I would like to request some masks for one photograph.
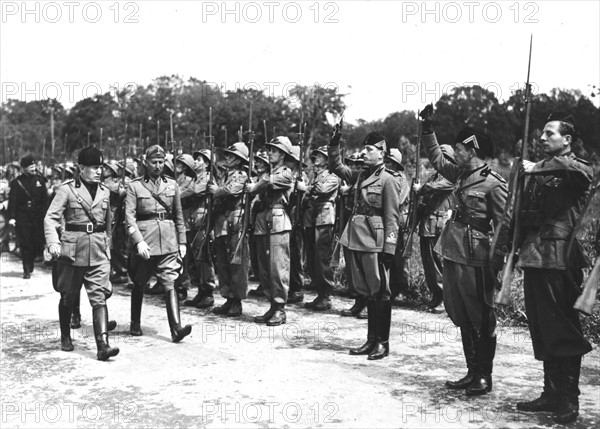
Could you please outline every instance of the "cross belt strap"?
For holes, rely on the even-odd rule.
[[[71,185],[69,185],[69,188],[73,193],[76,197],[77,202],[78,202],[85,213],[94,227],[96,226],[97,222],[96,218],[95,218],[87,207],[83,204],[83,200],[81,196],[75,191]]]
[[[140,182],[144,188],[148,190],[154,199],[165,209],[169,216],[171,216],[171,207],[167,205],[165,201],[160,198],[157,194],[146,186],[143,181]]]

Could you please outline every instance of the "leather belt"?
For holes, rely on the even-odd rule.
[[[106,224],[95,225],[90,222],[86,224],[66,224],[66,231],[81,232],[87,232],[88,234],[104,232],[106,231]]]
[[[455,209],[452,213],[451,220],[458,221],[467,225],[469,225],[473,228],[481,232],[488,233],[491,231],[491,227],[488,221],[471,216],[464,212]]]
[[[158,220],[172,220],[172,216],[169,214],[165,212],[157,212],[159,213],[143,214],[139,214],[135,217],[137,221]]]

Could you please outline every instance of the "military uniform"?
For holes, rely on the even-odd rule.
[[[339,180],[334,173],[330,173],[325,167],[321,170],[316,170],[307,193],[303,198],[308,201],[308,211],[311,215],[310,226],[306,228],[306,238],[305,245],[307,257],[310,262],[309,266],[313,268],[309,272],[313,286],[318,292],[317,298],[312,302],[304,304],[308,308],[321,311],[331,308],[330,298],[334,285],[334,276],[331,263],[334,241],[336,213],[336,202],[339,186]],[[327,156],[326,146],[313,151],[313,156],[317,151]]]
[[[193,258],[190,244],[193,239],[190,232],[192,228],[192,218],[191,213],[197,201],[195,193],[196,189],[196,181],[193,158],[187,154],[178,156],[175,162],[180,162],[186,166],[186,170],[177,175],[177,185],[179,186],[183,217],[186,234],[186,248],[187,246],[186,256],[182,261],[182,267],[180,275],[175,282],[175,288],[179,296],[184,300],[187,296],[187,290],[191,288],[190,268]]]
[[[214,230],[217,271],[221,296],[226,299],[226,305],[213,309],[213,313],[236,317],[242,314],[241,300],[246,299],[248,282],[248,237],[243,237],[241,252],[241,264],[232,264],[231,261],[240,240],[240,231],[242,227],[244,212],[243,202],[244,186],[247,182],[248,174],[242,170],[240,165],[240,169],[233,169],[228,172],[221,186],[216,189],[213,195],[215,199],[215,223]],[[232,153],[246,161],[248,150],[244,143],[236,143],[224,152]]]
[[[580,393],[578,386],[582,356],[592,350],[590,343],[584,338],[578,312],[572,307],[578,297],[583,277],[582,268],[589,265],[579,241],[574,238],[571,253],[567,254],[568,244],[588,194],[593,172],[590,164],[569,152],[538,162],[528,174],[522,202],[521,219],[523,242],[520,247],[518,264],[524,271],[524,294],[526,311],[535,359],[543,361],[544,375],[544,390],[541,398],[533,402],[518,404],[518,409],[526,411],[557,411],[556,421],[566,423],[575,419],[578,412],[578,397]]]
[[[111,224],[110,197],[108,189],[100,183],[91,183],[86,185],[80,180],[70,180],[60,186],[46,214],[44,221],[45,237],[49,247],[60,245],[60,253],[55,266],[56,281],[54,287],[61,295],[59,306],[59,314],[61,334],[61,348],[65,351],[73,350],[69,326],[74,299],[83,284],[87,292],[89,301],[93,311],[93,321],[99,361],[118,355],[119,349],[110,347],[108,343],[108,315],[106,299],[112,295],[112,286],[109,280],[110,270],[110,236],[108,232]],[[101,166],[101,153],[94,147],[83,149],[79,155],[79,163],[85,166]],[[58,230],[64,225],[64,230],[59,238]],[[95,190],[95,196],[89,194]]]
[[[499,269],[502,261],[490,260],[490,233],[500,224],[507,198],[507,185],[505,180],[481,161],[481,166],[472,169],[462,168],[446,159],[437,142],[435,134],[424,133],[422,141],[430,161],[435,169],[455,185],[454,193],[455,203],[451,219],[446,223],[435,249],[443,259],[443,284],[444,304],[450,318],[456,326],[460,327],[468,370],[467,376],[458,382],[447,382],[447,388],[466,388],[467,395],[478,395],[491,391],[491,375],[496,346],[496,320],[493,302],[495,281],[493,269]],[[465,129],[460,132],[456,142],[464,143],[475,133]],[[486,137],[478,133],[479,145],[483,147]]]
[[[369,359],[381,359],[389,354],[389,333],[391,321],[391,312],[389,280],[389,264],[396,250],[400,228],[400,183],[380,164],[356,172],[342,163],[339,146],[332,144],[328,147],[329,159],[329,170],[348,183],[355,185],[354,204],[351,216],[340,238],[340,243],[351,251],[348,261],[352,274],[353,285],[358,293],[367,299],[368,317],[368,327],[367,342],[359,348],[350,350],[353,355],[369,355]],[[376,147],[384,152],[386,147],[384,137],[377,133],[370,133],[362,144]]]
[[[432,309],[439,306],[443,299],[443,283],[442,274],[443,270],[442,261],[437,253],[433,251],[443,228],[449,217],[448,212],[452,205],[452,193],[455,186],[436,171],[426,181],[418,193],[419,232],[420,242],[420,251],[426,284],[432,296],[429,306]]]
[[[29,278],[34,269],[34,262],[37,255],[41,254],[44,246],[44,215],[48,205],[48,196],[45,179],[41,175],[24,173],[10,183],[10,189],[7,213],[7,219],[16,221],[15,227],[17,239],[21,249],[21,256],[23,267],[23,278]],[[26,156],[21,162],[23,168],[33,164],[33,158]]]
[[[0,252],[9,252],[9,232],[7,222],[6,211],[8,207],[8,200],[10,187],[8,181],[4,177],[4,171],[0,177]]]
[[[191,326],[181,327],[178,301],[174,288],[174,282],[178,278],[181,265],[179,259],[179,246],[186,244],[185,229],[178,185],[174,180],[161,175],[152,180],[148,172],[145,176],[132,181],[127,190],[125,210],[125,218],[130,241],[132,247],[129,261],[130,275],[134,284],[131,303],[131,334],[137,336],[142,335],[140,324],[144,287],[151,275],[155,274],[159,283],[165,290],[168,320],[173,341],[178,342],[191,332]],[[148,148],[146,152],[146,163],[156,158],[165,158],[164,150],[156,145]],[[142,241],[149,246],[149,259],[144,259],[138,252],[136,248]]]

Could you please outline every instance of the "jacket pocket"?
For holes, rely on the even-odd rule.
[[[71,263],[75,263],[76,245],[75,243],[61,243],[61,253],[59,257],[60,262]]]
[[[377,208],[382,208],[382,188],[380,184],[376,185],[368,186],[364,194],[365,199],[370,206]]]
[[[474,229],[469,230],[467,229],[464,236],[465,246],[469,263],[480,265],[486,265],[489,261],[490,244],[488,235]]]
[[[271,223],[271,233],[277,233],[291,230],[291,223],[289,217],[283,208],[273,208],[271,214],[272,212]]]
[[[315,226],[327,225],[331,225],[335,224],[335,219],[336,215],[335,210],[335,206],[332,202],[328,202],[321,205],[317,206],[317,214],[315,224]]]

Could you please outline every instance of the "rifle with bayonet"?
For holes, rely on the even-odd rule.
[[[247,246],[244,246],[249,229],[250,214],[252,198],[248,192],[245,192],[243,196],[244,202],[243,222],[242,227],[240,230],[237,244],[231,260],[231,264],[241,265],[243,260],[243,249]],[[254,133],[252,130],[252,102],[250,106],[249,133],[249,158],[247,184],[251,183],[251,178],[253,169],[254,153]]]
[[[331,267],[335,268],[339,267],[342,256],[342,245],[340,244],[340,240],[345,224],[344,214],[345,208],[345,198],[340,191],[336,202],[337,204],[338,213],[335,225],[336,225],[336,229],[334,239],[334,245],[331,262],[330,263]],[[344,112],[342,112],[338,126],[340,130],[342,129]],[[341,147],[341,157],[343,162],[345,158],[345,145]]]
[[[294,221],[293,224],[293,229],[296,230],[300,227],[302,216],[302,203],[303,193],[299,191],[297,186],[299,181],[303,180],[303,170],[302,166],[305,154],[304,135],[305,130],[304,119],[304,113],[302,113],[300,122],[298,135],[299,155],[296,180],[294,184],[294,188],[293,193],[295,200],[295,208],[296,208]]]
[[[213,224],[213,195],[207,189],[206,198],[207,204],[204,228],[200,227],[192,242],[192,247],[196,260],[206,262],[210,259],[209,251],[208,251]],[[207,186],[214,181],[214,159],[215,155],[214,146],[214,139],[212,133],[212,107],[209,107],[209,134],[208,139],[210,154],[210,165],[208,166],[207,181]]]
[[[531,109],[531,96],[530,73],[532,49],[532,35],[530,41],[530,45],[527,78],[525,89],[525,102],[526,108],[521,157],[514,164],[511,174],[511,180],[509,192],[502,221],[497,227],[492,241],[490,254],[495,256],[498,239],[512,219],[513,225],[512,245],[509,252],[506,257],[505,263],[501,275],[501,288],[494,301],[498,304],[505,305],[509,303],[512,274],[514,269],[518,252],[522,239],[521,235],[520,216],[522,201],[522,197],[525,180],[523,173],[523,162],[526,158],[527,154],[530,115]]]
[[[402,250],[402,258],[406,258],[412,256],[413,237],[419,222],[418,209],[418,194],[416,190],[420,182],[420,156],[421,144],[420,121],[421,112],[418,112],[417,117],[416,143],[415,164],[415,173],[411,183],[408,212],[403,229],[406,237],[406,241]]]

